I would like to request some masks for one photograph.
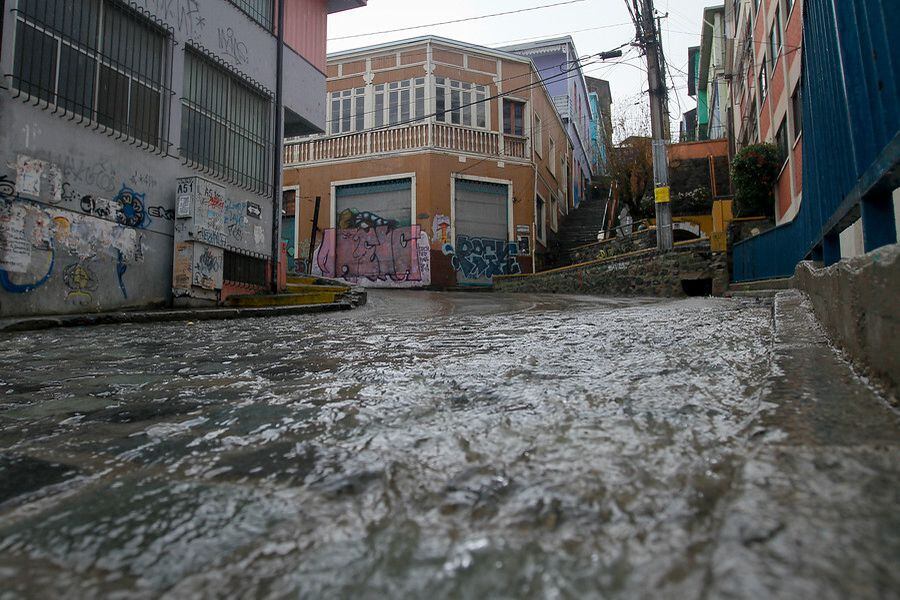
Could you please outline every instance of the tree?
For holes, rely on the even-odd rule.
[[[732,166],[732,181],[735,192],[735,215],[743,217],[752,216],[774,217],[774,190],[784,159],[778,147],[774,144],[764,143],[746,146],[735,157]]]
[[[654,184],[653,179],[652,144],[648,127],[649,121],[648,107],[643,103],[617,107],[615,112],[614,131],[615,144],[611,149],[609,157],[609,170],[611,182],[617,187],[620,206],[627,206],[634,219],[653,218],[654,208],[652,194]]]

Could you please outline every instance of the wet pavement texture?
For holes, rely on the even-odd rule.
[[[801,297],[789,291],[773,301],[700,299],[673,301],[375,291],[366,307],[349,313],[239,321],[99,327],[2,336],[0,348],[0,597],[523,598],[894,598],[900,595],[900,427],[897,413],[857,377],[828,345]]]

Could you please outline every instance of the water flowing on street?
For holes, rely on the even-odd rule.
[[[159,597],[616,598],[886,597],[900,589],[900,458],[897,415],[835,356],[821,365],[839,385],[815,392],[815,364],[808,384],[783,384],[787,347],[779,348],[771,301],[702,299],[673,301],[381,291],[361,310],[324,316],[88,328],[6,335],[0,353],[0,598],[27,597]],[[830,395],[854,394],[853,435],[817,416]]]

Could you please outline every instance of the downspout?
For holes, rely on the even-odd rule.
[[[272,236],[272,272],[271,291],[276,294],[280,291],[278,279],[280,262],[282,203],[283,138],[284,128],[283,104],[284,38],[284,18],[285,0],[278,0],[277,44],[276,55],[275,127],[274,162],[273,175],[273,213]]]

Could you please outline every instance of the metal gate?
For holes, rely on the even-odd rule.
[[[340,186],[335,189],[335,224],[334,273],[337,277],[364,284],[389,284],[421,281],[421,271],[417,248],[420,228],[412,223],[412,178]]]
[[[452,264],[457,273],[458,284],[464,286],[491,286],[493,276],[517,273],[519,269],[516,259],[517,246],[509,240],[509,211],[508,207],[509,185],[461,179],[456,179],[455,184],[454,211],[454,224],[455,240]]]

